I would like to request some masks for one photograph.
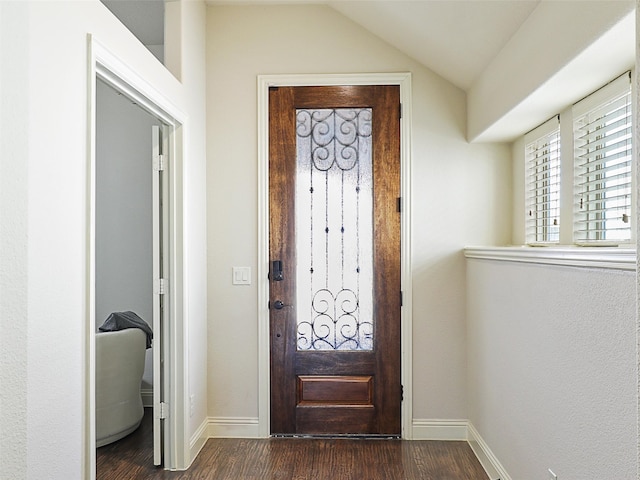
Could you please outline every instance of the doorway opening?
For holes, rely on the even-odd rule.
[[[183,306],[182,281],[183,262],[182,231],[182,127],[185,116],[159,92],[90,36],[89,103],[88,195],[90,207],[88,211],[87,302],[85,429],[85,478],[96,479],[96,383],[96,331],[113,312],[138,310],[135,317],[152,316],[144,319],[153,329],[152,368],[143,377],[148,384],[143,402],[153,407],[153,437],[154,449],[152,463],[170,470],[186,467],[188,454],[184,442],[187,419],[183,392],[185,388],[182,310]],[[144,147],[150,152],[150,157],[126,162],[112,154],[122,146],[117,138],[104,142],[110,167],[120,165],[111,172],[113,188],[102,191],[97,185],[100,175],[98,144],[99,94],[116,95],[135,111],[136,123],[146,123]],[[119,273],[123,284],[131,280],[139,291],[125,304],[109,304],[108,290],[99,291],[101,286],[117,283]],[[118,240],[134,266],[104,267],[104,249],[116,234],[126,238]],[[129,224],[139,223],[147,233],[134,240],[133,230],[124,232],[128,227],[110,229],[104,217],[98,218],[105,204],[118,208],[109,208],[118,221],[129,215]],[[134,175],[128,170],[135,169],[130,162],[140,162],[147,170],[145,179],[132,183]],[[138,200],[123,203],[114,197],[127,195],[129,189],[137,190]],[[108,269],[112,269],[110,281],[101,277]]]
[[[96,437],[97,449],[98,465],[108,465],[109,452],[113,452],[144,422],[150,439],[141,439],[140,450],[150,444],[153,448],[153,464],[163,464],[163,412],[157,411],[164,402],[162,363],[163,359],[163,339],[164,293],[160,292],[156,283],[166,269],[163,248],[167,234],[162,202],[164,173],[158,162],[165,145],[167,127],[161,120],[103,81],[98,79],[96,86],[95,250],[96,418]],[[98,478],[103,478],[105,472],[98,471]],[[144,344],[140,332],[147,336]]]

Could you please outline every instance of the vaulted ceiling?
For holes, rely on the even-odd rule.
[[[540,0],[483,0],[459,1],[331,1],[329,5],[462,89],[467,90],[536,7]]]
[[[209,4],[228,4],[325,3],[464,90],[468,88],[535,8],[541,0],[397,0],[332,0],[297,0],[282,1],[264,0],[208,0]],[[145,45],[160,45],[163,41],[163,0],[102,0]]]
[[[487,141],[508,140],[585,95],[635,63],[635,23],[632,16],[635,0],[206,0],[207,5],[324,4],[334,9],[466,92],[469,100],[469,139]],[[163,0],[102,0],[145,45],[157,45],[163,42]],[[519,96],[499,99],[505,75],[519,77]]]

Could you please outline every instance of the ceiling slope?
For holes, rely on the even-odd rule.
[[[553,116],[633,67],[635,63],[635,17],[634,2],[614,0],[582,1],[543,1],[483,72],[467,92],[468,140],[485,142],[511,141]]]
[[[519,1],[507,0],[419,1],[329,1],[330,6],[460,88],[467,90],[538,5],[539,0],[525,0]]]

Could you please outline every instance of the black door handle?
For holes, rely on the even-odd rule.
[[[278,310],[282,309],[285,307],[292,307],[292,305],[288,305],[284,304],[281,300],[277,300],[273,302],[273,307]]]

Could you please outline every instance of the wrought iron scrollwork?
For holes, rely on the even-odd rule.
[[[361,224],[370,225],[370,221],[362,222],[360,218],[361,195],[370,195],[366,203],[371,203],[371,158],[372,112],[370,108],[353,109],[298,109],[296,116],[296,130],[298,141],[298,176],[308,176],[304,184],[309,196],[307,201],[309,218],[301,221],[310,225],[309,244],[303,248],[310,252],[310,264],[306,269],[308,277],[304,284],[309,287],[308,311],[298,309],[298,350],[372,350],[374,326],[370,307],[363,316],[361,305]],[[363,168],[362,156],[369,165]],[[371,289],[371,279],[364,283]],[[371,267],[365,269],[371,277]],[[364,298],[371,300],[371,293]]]
[[[358,301],[356,293],[349,289],[343,289],[335,295],[326,289],[320,289],[315,293],[312,303],[312,309],[313,315],[311,321],[301,321],[298,325],[298,348],[302,350],[368,350],[372,349],[373,331],[373,324],[369,321],[358,321]]]
[[[327,171],[336,166],[341,170],[348,171],[352,169],[357,165],[359,157],[359,150],[358,145],[361,138],[371,136],[371,109],[328,109],[326,110],[298,110],[297,117],[297,135],[301,138],[312,136],[312,143],[311,158],[314,168],[320,171]]]

